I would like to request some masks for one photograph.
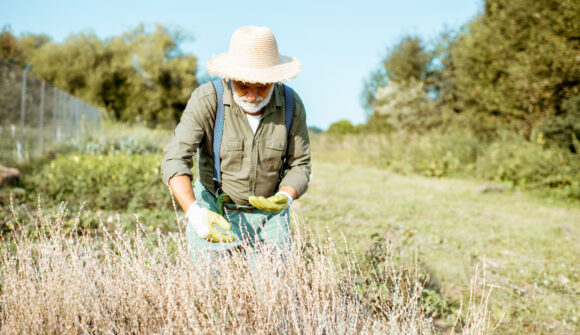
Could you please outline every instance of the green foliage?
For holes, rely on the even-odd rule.
[[[363,85],[363,89],[361,92],[360,97],[363,107],[372,118],[373,112],[373,107],[375,103],[376,97],[376,93],[379,87],[383,86],[387,83],[387,79],[384,68],[380,68],[375,70],[364,80]]]
[[[28,58],[41,47],[51,41],[49,36],[42,34],[37,35],[31,34],[24,34],[19,40],[12,32],[10,26],[4,26],[0,35],[0,57],[12,63],[23,66],[28,62]]]
[[[365,87],[362,94],[364,107],[372,110],[367,126],[368,130],[384,133],[392,131],[407,131],[420,133],[432,128],[440,126],[446,122],[445,114],[449,114],[449,108],[441,105],[438,96],[443,87],[441,70],[439,68],[437,58],[441,52],[439,46],[432,50],[427,50],[420,39],[416,37],[407,36],[388,52],[380,69],[373,72],[371,76],[365,83]]]
[[[463,125],[474,131],[477,136],[492,140],[504,130],[515,132],[528,139],[548,145],[554,144],[577,152],[576,144],[578,138],[574,126],[578,121],[575,116],[568,117],[570,108],[565,107],[566,102],[580,94],[580,63],[577,58],[580,51],[580,2],[572,0],[486,0],[484,12],[456,33],[448,32],[442,34],[435,48],[428,50],[418,38],[406,37],[388,51],[380,69],[372,72],[362,93],[363,106],[368,110],[372,110],[369,120],[375,124],[368,127],[381,132],[404,130],[423,131],[426,118],[429,125],[433,112],[424,113],[430,109],[436,111],[434,127],[446,127],[452,118],[463,118]],[[426,97],[422,99],[400,99],[380,92],[394,88],[417,97],[414,87],[409,82],[423,85]],[[385,116],[384,108],[393,110],[389,113],[398,117]],[[392,122],[403,114],[406,122]],[[444,113],[445,117],[439,117],[438,112]],[[407,128],[403,123],[415,125]]]
[[[390,130],[401,130],[411,132],[423,132],[438,125],[442,122],[442,113],[444,109],[437,108],[435,101],[429,98],[426,91],[424,81],[419,81],[415,79],[411,79],[403,82],[390,81],[385,85],[379,88],[376,93],[376,97],[374,114],[375,118],[382,119],[379,125],[387,126],[382,132]]]
[[[156,154],[136,155],[123,154],[113,155],[67,154],[58,157],[33,173],[25,175],[23,179],[24,186],[32,192],[39,194],[44,203],[56,203],[64,201],[71,203],[76,203],[81,199],[87,202],[87,206],[94,209],[131,210],[146,208],[170,208],[171,202],[168,189],[160,180],[160,170],[161,155]]]
[[[420,38],[408,36],[402,39],[393,49],[389,51],[387,56],[384,61],[385,73],[389,81],[404,82],[411,80],[419,81],[426,79],[429,75],[429,66],[432,59],[432,53],[426,51]]]
[[[338,135],[354,134],[358,133],[360,128],[352,124],[352,122],[348,120],[340,120],[330,125],[327,131],[329,133],[327,134]]]
[[[566,150],[557,148],[547,149],[524,140],[511,139],[511,141],[495,142],[488,146],[482,156],[478,157],[476,172],[478,176],[498,181],[505,181],[524,189],[561,189],[571,197],[579,199],[580,189],[580,161],[577,156]]]
[[[452,91],[447,93],[454,97],[453,109],[481,115],[480,122],[473,124],[482,132],[492,132],[500,126],[516,130],[527,137],[530,135],[532,126],[549,116],[556,116],[564,114],[562,107],[564,101],[580,93],[580,63],[577,58],[580,47],[578,36],[580,17],[580,2],[572,0],[546,0],[542,1],[522,0],[487,0],[485,4],[485,12],[467,27],[450,46],[450,55],[446,68],[449,80],[453,82]]]
[[[536,142],[548,147],[554,145],[569,150],[574,153],[580,153],[580,94],[564,102],[563,108],[566,112],[565,116],[548,116],[533,127],[531,139]]]
[[[385,158],[386,164],[395,171],[403,173],[416,173],[430,177],[438,177],[458,175],[468,175],[473,172],[477,159],[481,154],[483,145],[470,132],[455,132],[447,134],[436,132],[432,132],[422,136],[417,136],[401,134],[390,141],[390,144],[382,148],[382,153]],[[400,143],[393,143],[396,141]]]
[[[419,37],[406,36],[395,46],[387,51],[387,55],[383,61],[382,66],[376,70],[365,80],[363,90],[361,94],[363,105],[366,109],[372,112],[380,99],[377,95],[380,88],[385,86],[392,81],[398,85],[406,85],[408,81],[426,83],[425,88],[426,90],[432,87],[433,79],[433,72],[431,68],[434,53],[426,50]]]
[[[391,133],[387,135],[376,134],[367,134],[343,138],[329,137],[317,138],[317,142],[313,144],[313,149],[319,157],[338,157],[342,160],[351,152],[350,161],[370,164],[389,169],[399,173],[415,173],[430,177],[473,177],[505,183],[509,187],[516,187],[520,189],[531,189],[555,196],[580,199],[580,161],[577,155],[568,150],[557,147],[545,147],[536,143],[532,143],[517,135],[506,133],[496,141],[488,142],[481,140],[471,132],[457,129],[446,129],[445,131],[435,130],[421,135],[403,132]]]
[[[0,37],[0,49],[5,56],[30,65],[35,75],[88,102],[107,109],[115,119],[130,122],[143,121],[153,125],[160,124],[173,125],[179,118],[190,94],[197,85],[196,74],[197,60],[194,56],[182,53],[179,44],[188,38],[182,31],[172,31],[158,24],[151,33],[142,24],[136,29],[112,38],[101,40],[93,33],[83,33],[70,35],[63,43],[50,42],[45,35],[28,35],[16,40],[6,28]]]

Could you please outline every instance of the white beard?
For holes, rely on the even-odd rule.
[[[248,97],[242,96],[244,97],[239,97],[236,91],[234,83],[233,85],[232,83],[233,95],[235,103],[239,105],[245,112],[249,113],[254,114],[258,112],[270,102],[274,88],[274,86],[272,86],[268,95],[265,99],[259,96],[253,101],[255,102],[250,102]]]

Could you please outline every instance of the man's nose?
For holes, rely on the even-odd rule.
[[[250,89],[247,94],[247,98],[252,101],[256,100],[258,94],[256,89]]]

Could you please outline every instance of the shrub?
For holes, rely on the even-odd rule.
[[[512,139],[508,141],[491,143],[483,155],[478,158],[476,171],[478,176],[498,181],[506,181],[514,185],[525,189],[536,188],[559,188],[567,191],[580,189],[580,161],[577,155],[560,148],[545,148],[522,139]]]
[[[580,161],[577,154],[557,146],[543,146],[526,140],[520,136],[507,134],[490,143],[476,137],[469,131],[454,129],[445,131],[432,131],[422,135],[399,132],[387,135],[373,134],[336,138],[330,136],[317,138],[313,144],[313,150],[317,156],[330,160],[339,159],[387,168],[399,173],[415,173],[432,177],[441,177],[448,176],[461,177],[468,176],[508,183],[523,189],[535,189],[545,191],[554,195],[562,195],[575,199],[580,199]]]
[[[327,132],[330,134],[335,135],[340,135],[355,134],[359,132],[359,128],[357,126],[353,125],[351,121],[347,120],[340,120],[330,125]]]
[[[145,208],[169,208],[171,201],[167,188],[160,180],[160,169],[161,155],[156,154],[136,155],[123,154],[113,155],[66,154],[60,156],[36,171],[24,176],[23,181],[24,186],[32,192],[40,194],[44,203],[59,202],[65,201],[76,203],[82,198],[89,206],[102,209],[119,210]]]
[[[580,153],[580,94],[567,100],[562,106],[566,113],[565,117],[551,116],[547,117],[535,126],[532,132],[532,140],[547,147],[552,146],[557,146],[569,150],[574,153]]]

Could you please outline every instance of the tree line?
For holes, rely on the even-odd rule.
[[[363,103],[369,114],[369,121],[364,125],[356,127],[343,121],[335,123],[328,129],[332,132],[355,132],[362,129],[384,132],[402,131],[419,133],[452,125],[470,129],[478,136],[491,139],[503,130],[518,133],[530,140],[541,142],[549,141],[576,152],[579,148],[574,145],[580,137],[580,2],[573,0],[485,0],[482,13],[456,32],[446,32],[430,47],[418,36],[405,36],[394,46],[388,50],[380,67],[368,76],[362,94]]]
[[[152,126],[162,124],[172,125],[180,116],[193,89],[198,86],[196,57],[182,52],[179,45],[190,37],[180,30],[171,30],[161,25],[151,28],[141,25],[136,28],[120,35],[100,40],[94,33],[71,34],[63,43],[53,42],[49,36],[42,34],[25,34],[19,37],[15,36],[9,27],[4,27],[0,35],[0,56],[12,63],[29,68],[33,74],[70,93],[94,105],[105,109],[114,120],[129,122],[141,121]]]

